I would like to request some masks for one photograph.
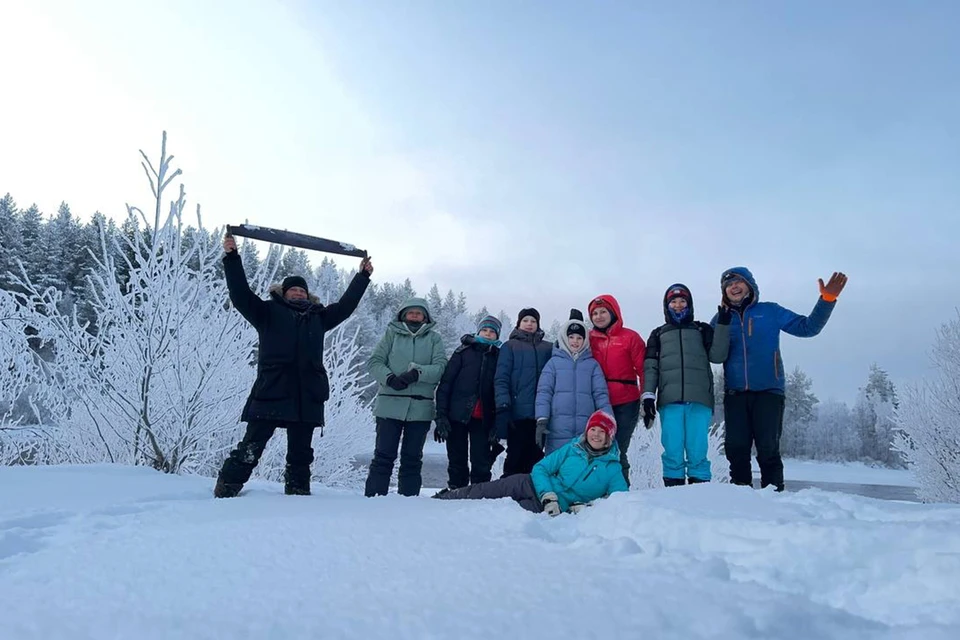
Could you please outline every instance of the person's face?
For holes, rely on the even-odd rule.
[[[308,299],[308,292],[301,287],[295,286],[289,288],[284,294],[284,299],[294,301],[299,300],[304,300]]]
[[[607,438],[606,431],[601,427],[595,426],[588,429],[586,436],[588,444],[594,449],[601,449],[605,447],[607,443]]]
[[[493,341],[497,339],[498,337],[497,333],[492,329],[488,327],[485,327],[479,330],[478,335],[486,339]]]
[[[687,300],[682,297],[675,297],[669,302],[669,306],[671,310],[678,314],[684,311],[688,306]]]
[[[577,334],[569,334],[567,338],[568,345],[572,353],[578,353],[582,348],[584,343],[584,339],[581,335]]]
[[[608,309],[604,307],[596,307],[591,314],[591,320],[594,326],[600,329],[606,329],[610,324],[612,319]]]
[[[750,291],[749,285],[741,278],[736,278],[726,283],[724,291],[725,295],[730,302],[737,304],[743,301]]]
[[[404,318],[405,322],[414,323],[419,323],[425,321],[425,316],[422,310],[418,308],[411,308],[406,311]]]
[[[532,333],[536,331],[538,327],[538,323],[535,317],[527,315],[522,318],[519,324],[519,330],[527,332]]]

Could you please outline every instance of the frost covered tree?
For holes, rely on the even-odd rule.
[[[893,449],[896,429],[895,415],[898,404],[896,390],[886,371],[873,363],[870,368],[867,384],[861,388],[854,409],[854,417],[862,445],[861,456],[892,467],[903,467],[901,455]]]
[[[939,328],[932,355],[935,376],[907,389],[897,408],[896,422],[899,429],[895,432],[894,447],[914,472],[919,484],[918,495],[924,502],[945,502],[960,503],[960,315]]]
[[[834,400],[828,400],[817,406],[816,418],[808,427],[810,435],[801,456],[821,460],[856,460],[860,452],[860,441],[851,410],[845,403]]]
[[[137,207],[129,206],[123,233],[111,236],[101,227],[101,245],[87,286],[98,331],[94,334],[76,314],[63,311],[64,291],[53,287],[44,288],[31,278],[21,280],[38,338],[54,347],[50,367],[57,387],[58,443],[48,462],[117,462],[148,465],[166,472],[204,469],[212,452],[219,458],[224,432],[233,427],[255,373],[249,363],[256,339],[255,331],[227,306],[225,286],[215,275],[222,251],[220,244],[203,237],[192,243],[183,242],[185,194],[183,186],[164,214],[165,193],[181,172],[171,169],[164,132],[158,168],[141,152],[154,199],[151,219]],[[203,229],[197,207],[198,229]]]
[[[783,432],[781,440],[781,452],[784,457],[794,457],[805,456],[809,446],[809,441],[811,434],[811,427],[816,418],[816,405],[820,402],[812,390],[813,380],[797,366],[787,377],[785,383],[785,402],[783,424]]]
[[[0,201],[0,289],[8,289],[12,286],[8,274],[18,271],[16,261],[23,254],[22,237],[16,203],[8,192]]]

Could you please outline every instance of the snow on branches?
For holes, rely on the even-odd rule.
[[[53,346],[50,367],[58,392],[55,404],[57,448],[46,462],[113,462],[148,465],[165,472],[207,471],[224,449],[223,433],[233,427],[253,378],[252,358],[257,334],[226,303],[225,287],[217,274],[222,248],[203,228],[197,211],[199,233],[184,234],[185,194],[183,184],[165,216],[161,216],[164,194],[180,170],[171,172],[164,133],[158,172],[144,155],[144,165],[155,201],[152,222],[137,208],[128,205],[128,217],[121,234],[110,235],[101,227],[101,247],[88,280],[94,317],[94,327],[61,310],[62,291],[52,287],[43,289],[25,277],[18,282],[26,298],[37,340]]]
[[[919,385],[908,387],[901,397],[896,417],[900,429],[895,435],[894,449],[901,453],[914,472],[919,484],[918,495],[924,502],[947,502],[960,503],[960,313],[956,318],[945,324],[938,331],[932,356],[936,377],[922,381]]]

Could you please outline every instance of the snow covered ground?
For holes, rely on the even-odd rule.
[[[373,500],[317,487],[311,497],[284,497],[279,486],[257,481],[238,499],[213,501],[209,478],[165,476],[139,467],[0,468],[0,636],[6,640],[157,639],[476,638],[615,638],[912,639],[935,640],[960,638],[960,507],[886,502],[815,490],[783,494],[718,484],[622,493],[576,516],[534,516],[507,501],[454,502],[392,496]]]
[[[869,466],[859,462],[833,463],[806,460],[784,459],[784,474],[786,480],[800,480],[805,481],[873,485],[888,485],[916,487],[917,483],[912,471]],[[754,472],[759,478],[759,472],[754,461]]]

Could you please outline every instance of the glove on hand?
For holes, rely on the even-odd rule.
[[[510,427],[511,419],[511,413],[509,407],[504,407],[497,410],[496,417],[496,423],[495,434],[499,440],[499,438],[501,433],[507,433]]]
[[[656,401],[652,398],[645,398],[643,401],[643,421],[645,428],[650,429],[652,426],[656,416]]]
[[[435,421],[434,436],[434,440],[439,443],[444,443],[449,436],[451,428],[450,422],[446,417],[438,416]]]
[[[847,282],[847,276],[840,272],[834,272],[826,285],[821,278],[818,281],[821,297],[827,302],[835,302],[844,288]]]
[[[408,383],[400,377],[390,374],[386,380],[386,384],[393,389],[400,391],[405,389],[408,387]]]
[[[558,497],[556,493],[552,492],[545,492],[541,499],[541,502],[544,512],[550,516],[555,517],[559,515],[561,511],[558,501]]]
[[[536,427],[535,438],[537,443],[540,448],[544,448],[545,446],[547,436],[550,432],[548,428],[549,420],[546,418],[539,418],[536,422]]]
[[[592,505],[589,503],[575,503],[570,506],[569,511],[574,514],[577,514],[587,507]]]
[[[405,382],[407,386],[416,382],[419,380],[420,372],[416,369],[411,369],[398,376],[401,379]]]
[[[727,307],[723,305],[718,306],[717,319],[717,325],[730,325],[732,318],[732,311]]]

